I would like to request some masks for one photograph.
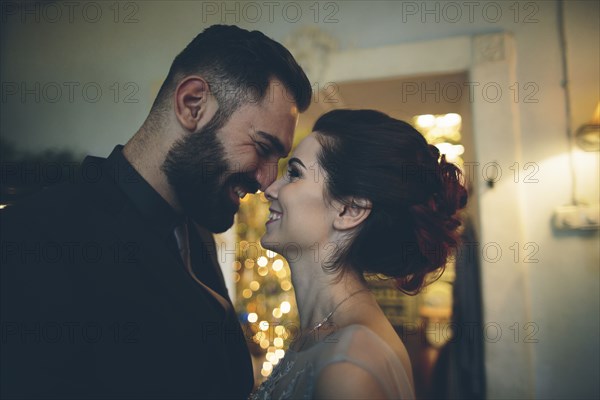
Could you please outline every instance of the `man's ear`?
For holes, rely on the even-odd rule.
[[[371,211],[372,205],[369,200],[360,198],[352,198],[349,204],[338,203],[337,210],[337,214],[334,219],[334,228],[341,230],[347,230],[355,228],[363,222],[369,215]]]
[[[179,83],[175,92],[175,113],[178,120],[183,127],[189,131],[194,132],[204,125],[204,118],[208,117],[212,118],[212,115],[207,117],[207,110],[209,102],[210,90],[208,83],[201,76],[188,76]]]

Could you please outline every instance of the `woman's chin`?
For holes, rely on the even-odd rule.
[[[267,250],[270,250],[279,254],[278,247],[279,249],[278,243],[275,241],[270,239],[268,233],[264,235],[260,238],[260,243],[263,248]]]

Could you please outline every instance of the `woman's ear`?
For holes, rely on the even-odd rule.
[[[189,76],[180,82],[175,91],[175,113],[178,120],[183,127],[190,132],[194,132],[204,125],[203,117],[207,117],[212,118],[212,116],[206,116],[210,95],[210,91],[208,83],[201,76]]]
[[[369,200],[360,198],[352,198],[349,203],[338,203],[336,207],[337,211],[333,225],[335,229],[342,230],[349,230],[354,228],[361,224],[369,215],[371,211],[372,204]]]

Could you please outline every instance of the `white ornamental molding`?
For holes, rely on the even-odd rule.
[[[474,63],[479,64],[489,62],[494,62],[506,60],[506,48],[505,33],[496,33],[492,34],[478,35],[473,38],[473,47]]]
[[[285,45],[305,72],[312,84],[325,85],[323,81],[331,53],[338,49],[338,42],[336,38],[330,34],[314,26],[306,26],[294,31],[285,41]]]

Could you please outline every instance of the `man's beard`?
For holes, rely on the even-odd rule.
[[[224,232],[233,225],[234,216],[238,209],[238,205],[233,202],[230,195],[232,187],[239,185],[248,193],[255,193],[261,186],[246,171],[232,171],[226,159],[223,145],[216,136],[225,121],[216,114],[209,123],[198,132],[189,134],[183,138],[175,142],[169,151],[163,164],[162,168],[171,186],[184,213],[200,225],[212,232],[217,233]]]

